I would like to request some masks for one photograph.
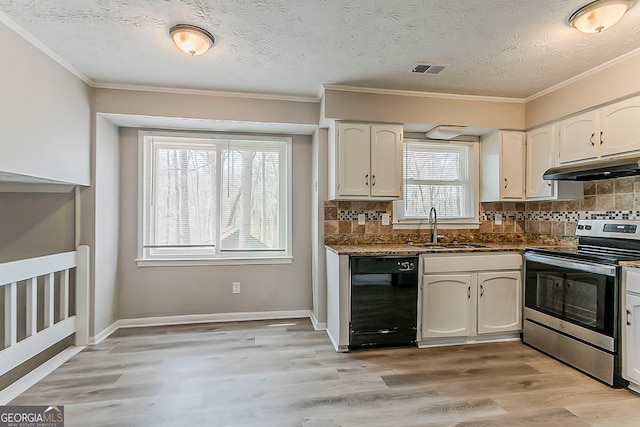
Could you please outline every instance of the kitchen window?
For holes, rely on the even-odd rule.
[[[439,225],[461,228],[478,228],[479,156],[479,142],[427,141],[404,139],[404,187],[403,199],[394,203],[394,228],[416,228],[428,223],[429,211],[435,206]]]
[[[291,138],[268,136],[140,132],[139,139],[141,157],[140,172],[140,228],[138,250],[138,265],[166,265],[265,263],[291,262],[290,250],[291,246]]]

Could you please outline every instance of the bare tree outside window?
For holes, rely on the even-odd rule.
[[[227,138],[221,139],[210,139],[155,137],[145,137],[145,167],[148,193],[145,198],[149,215],[145,215],[145,253],[149,256],[213,256],[226,252],[283,252],[287,250],[287,232],[286,209],[287,204],[286,183],[287,139],[264,140]]]
[[[402,203],[402,218],[411,218],[422,219],[427,218],[431,208],[435,206],[439,218],[466,218],[473,215],[471,208],[473,201],[473,185],[469,151],[468,146],[442,143],[418,142],[405,142],[404,159],[405,193]]]

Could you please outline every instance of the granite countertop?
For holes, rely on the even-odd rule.
[[[325,247],[334,252],[341,255],[379,255],[388,254],[421,255],[425,254],[456,253],[511,252],[523,252],[525,248],[566,248],[571,247],[566,245],[545,245],[538,242],[533,242],[529,243],[523,242],[513,243],[465,243],[455,244],[447,243],[437,244],[427,243],[405,244],[371,244],[325,245]],[[469,245],[469,247],[461,247],[459,246]],[[640,261],[636,264],[640,267]],[[480,247],[473,245],[483,245]]]
[[[627,267],[636,268],[640,269],[640,260],[629,260],[625,261],[620,261],[620,265],[623,267]]]

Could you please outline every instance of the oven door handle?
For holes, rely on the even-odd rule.
[[[615,276],[616,270],[616,266],[605,265],[583,261],[577,261],[534,254],[525,254],[525,260],[532,261],[553,266],[562,267],[575,270],[582,271],[610,276]]]

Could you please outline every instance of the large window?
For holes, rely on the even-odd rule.
[[[477,224],[478,162],[478,143],[415,141],[407,140],[404,144],[404,193],[403,200],[396,203],[396,216],[398,224],[422,223],[428,220],[430,208],[435,207],[439,223]]]
[[[242,135],[184,134],[140,132],[142,152],[141,179],[141,235],[139,239],[139,260],[144,265],[144,260],[247,260],[290,259],[290,179],[291,139],[283,137],[258,137]]]

